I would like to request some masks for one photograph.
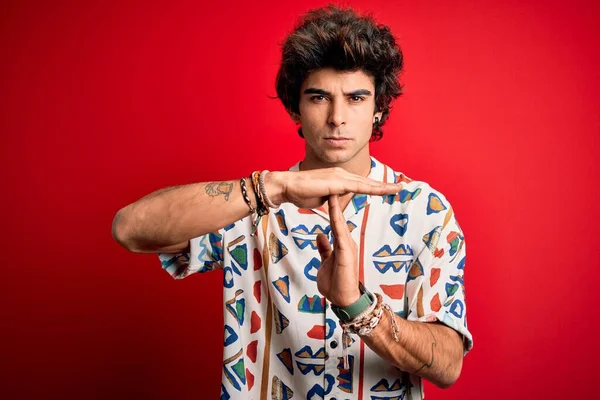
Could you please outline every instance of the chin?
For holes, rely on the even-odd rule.
[[[327,152],[322,154],[320,158],[324,163],[337,165],[346,163],[352,159],[353,155],[348,153],[347,151],[336,151],[334,152]]]

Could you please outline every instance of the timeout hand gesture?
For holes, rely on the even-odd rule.
[[[330,221],[334,244],[333,250],[326,235],[321,233],[317,237],[317,245],[321,260],[321,265],[317,274],[317,287],[320,293],[326,297],[332,303],[341,307],[345,307],[355,302],[360,297],[359,284],[358,253],[356,244],[352,238],[340,206],[338,195],[330,195],[328,204]]]
[[[265,179],[265,183],[270,200],[276,205],[286,202],[290,202],[300,208],[316,208],[324,204],[330,195],[344,195],[350,193],[384,196],[397,193],[401,188],[400,184],[382,182],[348,172],[342,168],[336,167],[332,168],[318,169],[304,171],[282,171],[268,173]]]

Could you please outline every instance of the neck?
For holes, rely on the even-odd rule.
[[[323,168],[330,168],[337,167],[342,168],[347,171],[354,174],[365,177],[369,175],[371,168],[371,160],[369,152],[363,152],[363,154],[358,154],[351,160],[344,163],[327,163],[322,160],[318,160],[311,156],[307,153],[304,159],[300,164],[299,169],[302,171]]]

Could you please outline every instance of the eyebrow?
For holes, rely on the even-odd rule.
[[[346,93],[344,93],[344,95],[349,96],[359,96],[357,95],[371,96],[372,94],[369,90],[365,89],[359,89]],[[331,93],[325,90],[316,88],[308,88],[302,93],[307,94],[332,95],[331,94]]]

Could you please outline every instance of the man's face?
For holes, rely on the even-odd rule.
[[[306,158],[314,164],[320,164],[324,167],[364,161],[368,159],[369,151],[368,145],[375,117],[381,118],[381,113],[374,114],[375,106],[375,91],[373,79],[362,71],[348,72],[342,72],[329,68],[325,68],[310,73],[301,86],[299,108],[300,116],[294,115],[294,120],[301,125],[303,134],[306,141]]]

